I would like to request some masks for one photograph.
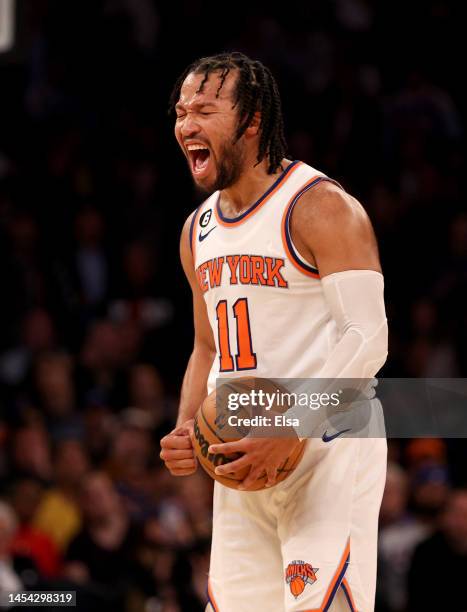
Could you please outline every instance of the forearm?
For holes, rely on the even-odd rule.
[[[177,426],[181,425],[188,420],[193,418],[201,404],[207,395],[207,382],[209,373],[215,356],[215,352],[204,346],[195,346],[188,363],[182,386],[181,393]]]
[[[384,304],[384,285],[383,276],[377,272],[366,270],[356,270],[331,275],[322,279],[323,290],[333,318],[336,322],[341,337],[331,351],[322,368],[318,374],[318,378],[329,379],[340,378],[355,379],[359,378],[368,379],[375,376],[386,360],[388,347],[388,330]]]
[[[301,380],[293,390],[297,393],[325,393],[329,395],[340,392],[342,379],[346,379],[345,389],[361,392],[369,399],[374,391],[374,377],[387,359],[388,331],[384,305],[384,283],[381,273],[368,270],[356,270],[333,274],[322,279],[323,291],[332,317],[337,327],[338,339],[320,369],[312,380]],[[308,437],[323,421],[323,411],[304,410],[301,406],[295,406],[288,411],[289,416],[300,418],[300,426],[297,431],[301,437]],[[357,398],[353,396],[352,402]],[[341,401],[347,401],[341,397]]]

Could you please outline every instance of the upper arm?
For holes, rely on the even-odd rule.
[[[317,266],[321,277],[337,272],[359,269],[373,270],[381,272],[377,244],[371,223],[365,210],[356,199],[328,181],[323,181],[300,198],[292,213],[291,226],[292,239],[300,254]]]
[[[195,330],[195,344],[202,344],[211,350],[215,352],[215,344],[207,312],[205,301],[201,290],[197,281],[190,241],[190,228],[193,216],[196,212],[195,210],[187,219],[182,230],[180,241],[180,255],[182,266],[192,291],[193,299],[194,328]]]

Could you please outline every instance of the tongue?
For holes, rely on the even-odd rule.
[[[205,169],[208,163],[209,157],[209,152],[207,151],[202,151],[196,156],[195,163],[195,171],[201,171]]]

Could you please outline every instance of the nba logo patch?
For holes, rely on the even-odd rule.
[[[312,565],[301,560],[291,561],[287,567],[285,573],[285,578],[286,582],[289,586],[292,595],[296,598],[302,594],[307,584],[312,584],[317,581],[316,574],[319,568],[313,568]]]
[[[212,215],[212,209],[209,209],[203,213],[200,218],[199,223],[202,228],[204,228],[208,225]]]

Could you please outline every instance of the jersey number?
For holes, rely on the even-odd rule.
[[[226,300],[220,300],[216,307],[216,312],[218,324],[218,342],[220,357],[220,371],[225,372],[229,371],[255,369],[257,365],[256,355],[253,351],[247,298],[240,298],[233,304],[233,313],[236,320],[237,342],[237,353],[235,356],[235,366],[231,351],[229,335],[229,331],[228,308]]]

